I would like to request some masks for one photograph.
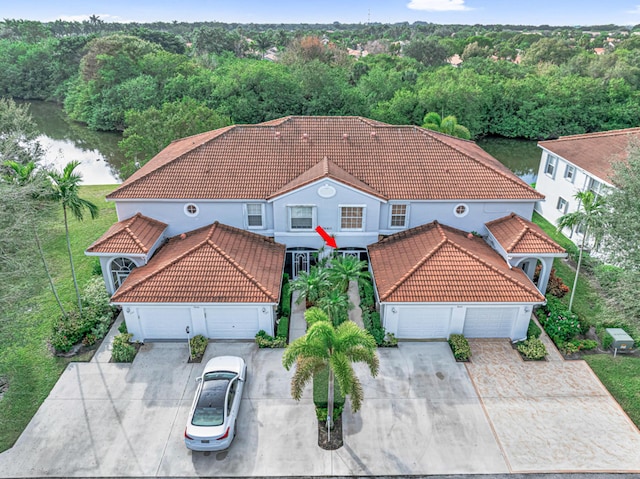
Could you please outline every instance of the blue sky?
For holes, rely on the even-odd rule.
[[[445,0],[323,0],[307,1],[285,0],[280,1],[248,0],[118,0],[105,1],[85,0],[17,0],[9,2],[5,0],[0,12],[1,18],[52,21],[56,19],[83,20],[94,14],[106,21],[130,22],[173,21],[214,21],[248,23],[329,23],[336,21],[343,23],[366,23],[369,17],[372,22],[386,23],[424,21],[436,23],[487,24],[568,25],[616,24],[623,25],[640,24],[640,0],[627,1],[619,0]]]

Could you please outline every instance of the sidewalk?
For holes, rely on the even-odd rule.
[[[94,355],[90,362],[95,363],[109,363],[111,356],[112,346],[114,337],[119,334],[118,328],[123,321],[124,317],[121,311],[114,323],[111,327],[109,331],[103,340],[100,346]]]
[[[294,291],[292,294],[291,314],[289,328],[289,343],[290,343],[306,334],[306,322],[304,316],[306,310],[306,306],[304,300],[298,303],[299,291]]]

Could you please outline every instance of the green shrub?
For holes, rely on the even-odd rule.
[[[68,352],[76,343],[80,342],[85,335],[90,332],[94,325],[91,321],[88,321],[85,315],[81,315],[77,310],[71,310],[66,315],[62,315],[52,322],[52,333],[50,339],[51,345],[59,352]]]
[[[572,339],[583,331],[583,326],[575,313],[571,313],[561,301],[553,296],[548,296],[546,305],[539,309],[537,313],[539,321],[551,339],[559,346]]]
[[[596,349],[598,345],[597,341],[589,339],[583,339],[585,340],[581,340],[581,349],[584,350],[591,350]]]
[[[123,334],[129,333],[128,332],[126,322],[124,319],[118,327],[118,331]]]
[[[313,400],[316,407],[324,408],[328,407],[327,397],[328,399],[328,368],[314,375],[313,380]],[[345,399],[340,389],[338,382],[334,380],[334,407],[343,406],[345,402]]]
[[[602,347],[606,350],[610,348],[614,340],[612,336],[606,331],[606,328],[602,327],[599,335],[601,339]]]
[[[517,349],[525,358],[533,360],[541,360],[547,355],[547,351],[545,346],[540,339],[534,338],[525,340],[517,345]]]
[[[114,337],[112,351],[112,360],[115,362],[132,362],[136,354],[136,348],[129,342],[133,335],[131,334],[119,334]]]
[[[566,355],[570,355],[578,352],[580,348],[576,341],[568,341],[557,346],[562,351],[562,353]]]
[[[96,343],[98,338],[93,334],[92,333],[88,333],[82,340],[82,344],[85,346],[91,346],[95,344]]]
[[[205,351],[208,344],[208,339],[201,335],[197,335],[189,340],[190,344],[191,356],[193,358],[201,358],[204,354]]]
[[[84,307],[92,309],[96,315],[111,315],[115,312],[116,308],[110,304],[110,296],[107,291],[103,279],[100,277],[94,277],[86,284],[83,290],[82,301]]]
[[[102,269],[101,264],[99,258],[94,258],[94,261],[92,265],[92,275],[102,277]]]
[[[327,415],[328,407],[316,407],[316,415],[318,420],[323,423],[327,421]],[[334,411],[333,418],[334,420],[342,414],[345,405],[334,405]]]
[[[540,328],[534,320],[530,320],[527,332],[527,339],[535,338],[539,338],[542,332]]]
[[[283,338],[286,340],[287,337],[288,339],[289,327],[289,317],[287,316],[282,316],[284,317],[280,317],[278,323],[277,328],[276,337]]]
[[[373,285],[370,280],[364,280],[359,283],[360,306],[362,310],[373,310],[375,306],[375,301]]]
[[[456,360],[461,361],[468,361],[471,356],[471,349],[469,344],[466,338],[461,334],[451,334],[448,341],[454,356]]]
[[[596,348],[598,344],[595,340],[585,339],[580,340],[578,339],[574,339],[563,344],[560,349],[566,354],[572,354],[578,352],[582,350],[591,350]]]
[[[267,334],[265,330],[260,330],[255,337],[255,341],[259,348],[282,348],[286,347],[286,338],[282,337],[274,337]]]
[[[288,273],[283,275],[283,281],[281,294],[281,298],[278,310],[280,316],[290,317],[291,313],[291,291]]]
[[[386,332],[383,343],[381,346],[386,347],[396,347],[398,344],[398,340],[393,333]]]

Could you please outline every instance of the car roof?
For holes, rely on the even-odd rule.
[[[238,374],[242,371],[244,365],[244,361],[242,358],[234,356],[219,356],[213,358],[208,361],[204,369],[204,373],[215,371],[227,371],[234,372]]]

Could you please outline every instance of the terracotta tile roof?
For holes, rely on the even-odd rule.
[[[568,161],[597,177],[610,183],[613,172],[612,163],[626,160],[628,156],[628,149],[631,142],[640,140],[640,128],[625,129],[562,137],[556,140],[542,141],[538,143],[539,146]]]
[[[536,224],[513,213],[510,215],[486,223],[487,228],[508,253],[554,253],[561,254],[566,252],[566,250],[549,238],[545,232]]]
[[[340,170],[385,198],[396,199],[518,199],[534,200],[544,198],[474,143],[414,126],[394,126],[358,117],[288,117],[256,125],[237,125],[206,133],[172,143],[109,195],[109,199],[135,198],[206,199],[266,199],[292,185],[325,159],[335,165],[335,176]]]
[[[280,189],[272,194],[268,199],[276,197],[323,178],[331,178],[348,185],[352,187],[379,198],[386,199],[383,195],[330,161],[325,157],[324,159],[309,169]]]
[[[520,268],[510,269],[503,258],[481,239],[467,234],[462,231],[434,222],[392,235],[375,244],[369,246],[370,261],[381,301],[390,302],[543,302],[544,298]]]
[[[87,248],[86,252],[94,253],[147,254],[165,230],[168,224],[166,224],[138,213],[136,215],[112,225],[107,232]]]
[[[223,302],[240,303],[273,303],[278,301],[285,257],[285,246],[275,243],[266,237],[215,222],[211,225],[182,235],[173,237],[154,255],[147,265],[134,269],[111,299],[114,303],[147,302],[184,303],[196,302],[201,303]]]

